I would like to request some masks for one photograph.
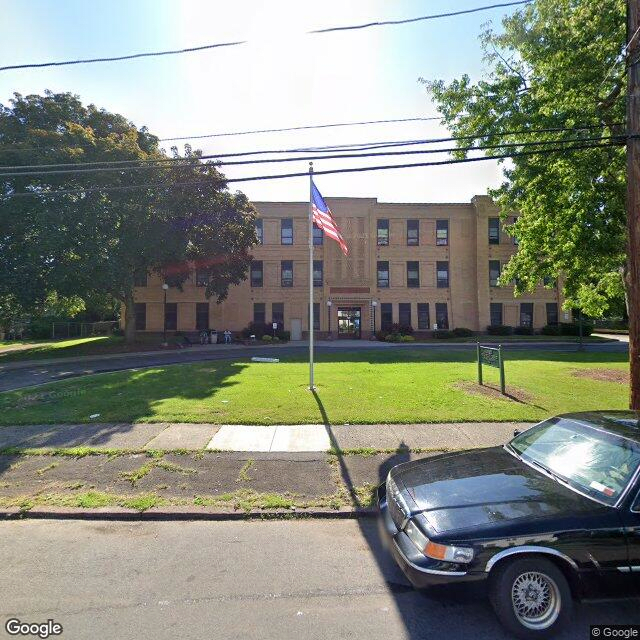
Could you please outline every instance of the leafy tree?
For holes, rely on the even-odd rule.
[[[488,71],[475,83],[466,75],[449,83],[423,80],[454,136],[471,136],[458,146],[489,144],[497,146],[486,155],[501,155],[515,150],[504,145],[525,141],[550,141],[548,149],[560,146],[552,140],[618,136],[624,133],[624,64],[610,71],[625,44],[625,0],[537,0],[504,19],[500,33],[489,27],[481,37]],[[503,185],[491,192],[505,217],[516,210],[521,217],[509,230],[518,238],[519,250],[502,272],[503,283],[517,278],[516,293],[532,290],[544,277],[561,278],[569,306],[582,308],[587,314],[599,316],[623,290],[625,263],[625,154],[623,146],[606,146],[586,150],[516,157],[503,164]],[[582,126],[595,127],[577,132],[556,132],[506,135],[502,132]],[[523,147],[514,151],[531,151]]]
[[[156,137],[122,117],[91,105],[85,107],[73,94],[46,92],[44,96],[15,94],[10,106],[0,106],[0,172],[20,174],[0,177],[0,295],[13,295],[19,304],[28,308],[42,306],[51,290],[63,297],[109,294],[125,305],[125,336],[130,343],[135,337],[134,288],[136,274],[152,271],[164,273],[169,284],[180,287],[189,274],[191,261],[199,261],[208,277],[207,294],[221,300],[227,296],[229,286],[245,279],[250,259],[248,250],[255,241],[254,223],[255,211],[243,194],[228,192],[225,179],[213,163],[203,163],[189,147],[181,158],[174,149],[173,161],[131,170],[103,166],[101,171],[70,170],[58,165],[45,174],[7,168],[22,165],[167,160]],[[27,197],[10,197],[28,191]]]

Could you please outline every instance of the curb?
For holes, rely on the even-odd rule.
[[[221,510],[190,507],[160,508],[152,508],[146,511],[140,511],[118,507],[89,509],[52,507],[39,507],[24,511],[16,507],[0,509],[0,521],[31,519],[43,520],[126,521],[224,521],[302,519],[354,519],[376,517],[377,511],[373,508],[307,509],[287,510],[289,509],[257,510],[249,512]]]

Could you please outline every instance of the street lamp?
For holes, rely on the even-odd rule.
[[[331,336],[331,310],[332,302],[331,300],[327,300],[326,305],[327,305],[328,313],[328,337],[330,340]]]
[[[371,305],[372,305],[373,317],[373,332],[371,337],[372,341],[376,339],[376,308],[378,304],[377,300],[372,300]]]
[[[163,321],[163,341],[162,346],[168,346],[166,335],[166,315],[167,293],[168,288],[169,290],[169,286],[166,282],[161,286],[164,291],[164,298]]]

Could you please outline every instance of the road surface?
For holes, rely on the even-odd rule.
[[[276,348],[254,347],[213,348],[209,349],[198,348],[148,353],[87,357],[80,360],[73,359],[34,363],[25,362],[0,364],[0,392],[91,374],[174,364],[227,359],[245,360],[250,357],[257,355],[277,357],[292,356],[306,356],[307,346],[302,342],[294,346],[281,346]],[[393,345],[373,343],[367,341],[343,346],[337,341],[328,346],[319,345],[315,348],[317,353],[351,352],[366,349],[422,349],[426,351],[433,350],[476,350],[475,343],[465,343],[452,344],[448,342],[405,345]],[[524,349],[546,351],[570,351],[578,348],[573,344],[535,343],[521,344],[505,344],[505,348],[509,350]],[[626,353],[629,345],[621,341],[607,343],[591,343],[585,346],[587,351],[602,351]]]
[[[3,630],[7,618],[14,616],[25,622],[41,622],[51,618],[63,626],[62,638],[167,639],[319,639],[346,638],[376,640],[439,638],[484,640],[506,638],[481,592],[423,593],[412,591],[379,542],[375,520],[358,521],[143,522],[18,521],[0,523],[0,565],[4,570],[0,588],[0,620]],[[640,610],[634,600],[578,605],[575,618],[562,638],[588,639],[590,623],[640,624]]]

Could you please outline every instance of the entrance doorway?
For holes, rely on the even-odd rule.
[[[302,323],[301,319],[293,318],[291,320],[291,332],[290,337],[291,341],[298,341],[302,340]]]
[[[348,308],[338,308],[337,314],[338,318],[338,339],[360,339],[361,335],[361,307],[350,307]]]

